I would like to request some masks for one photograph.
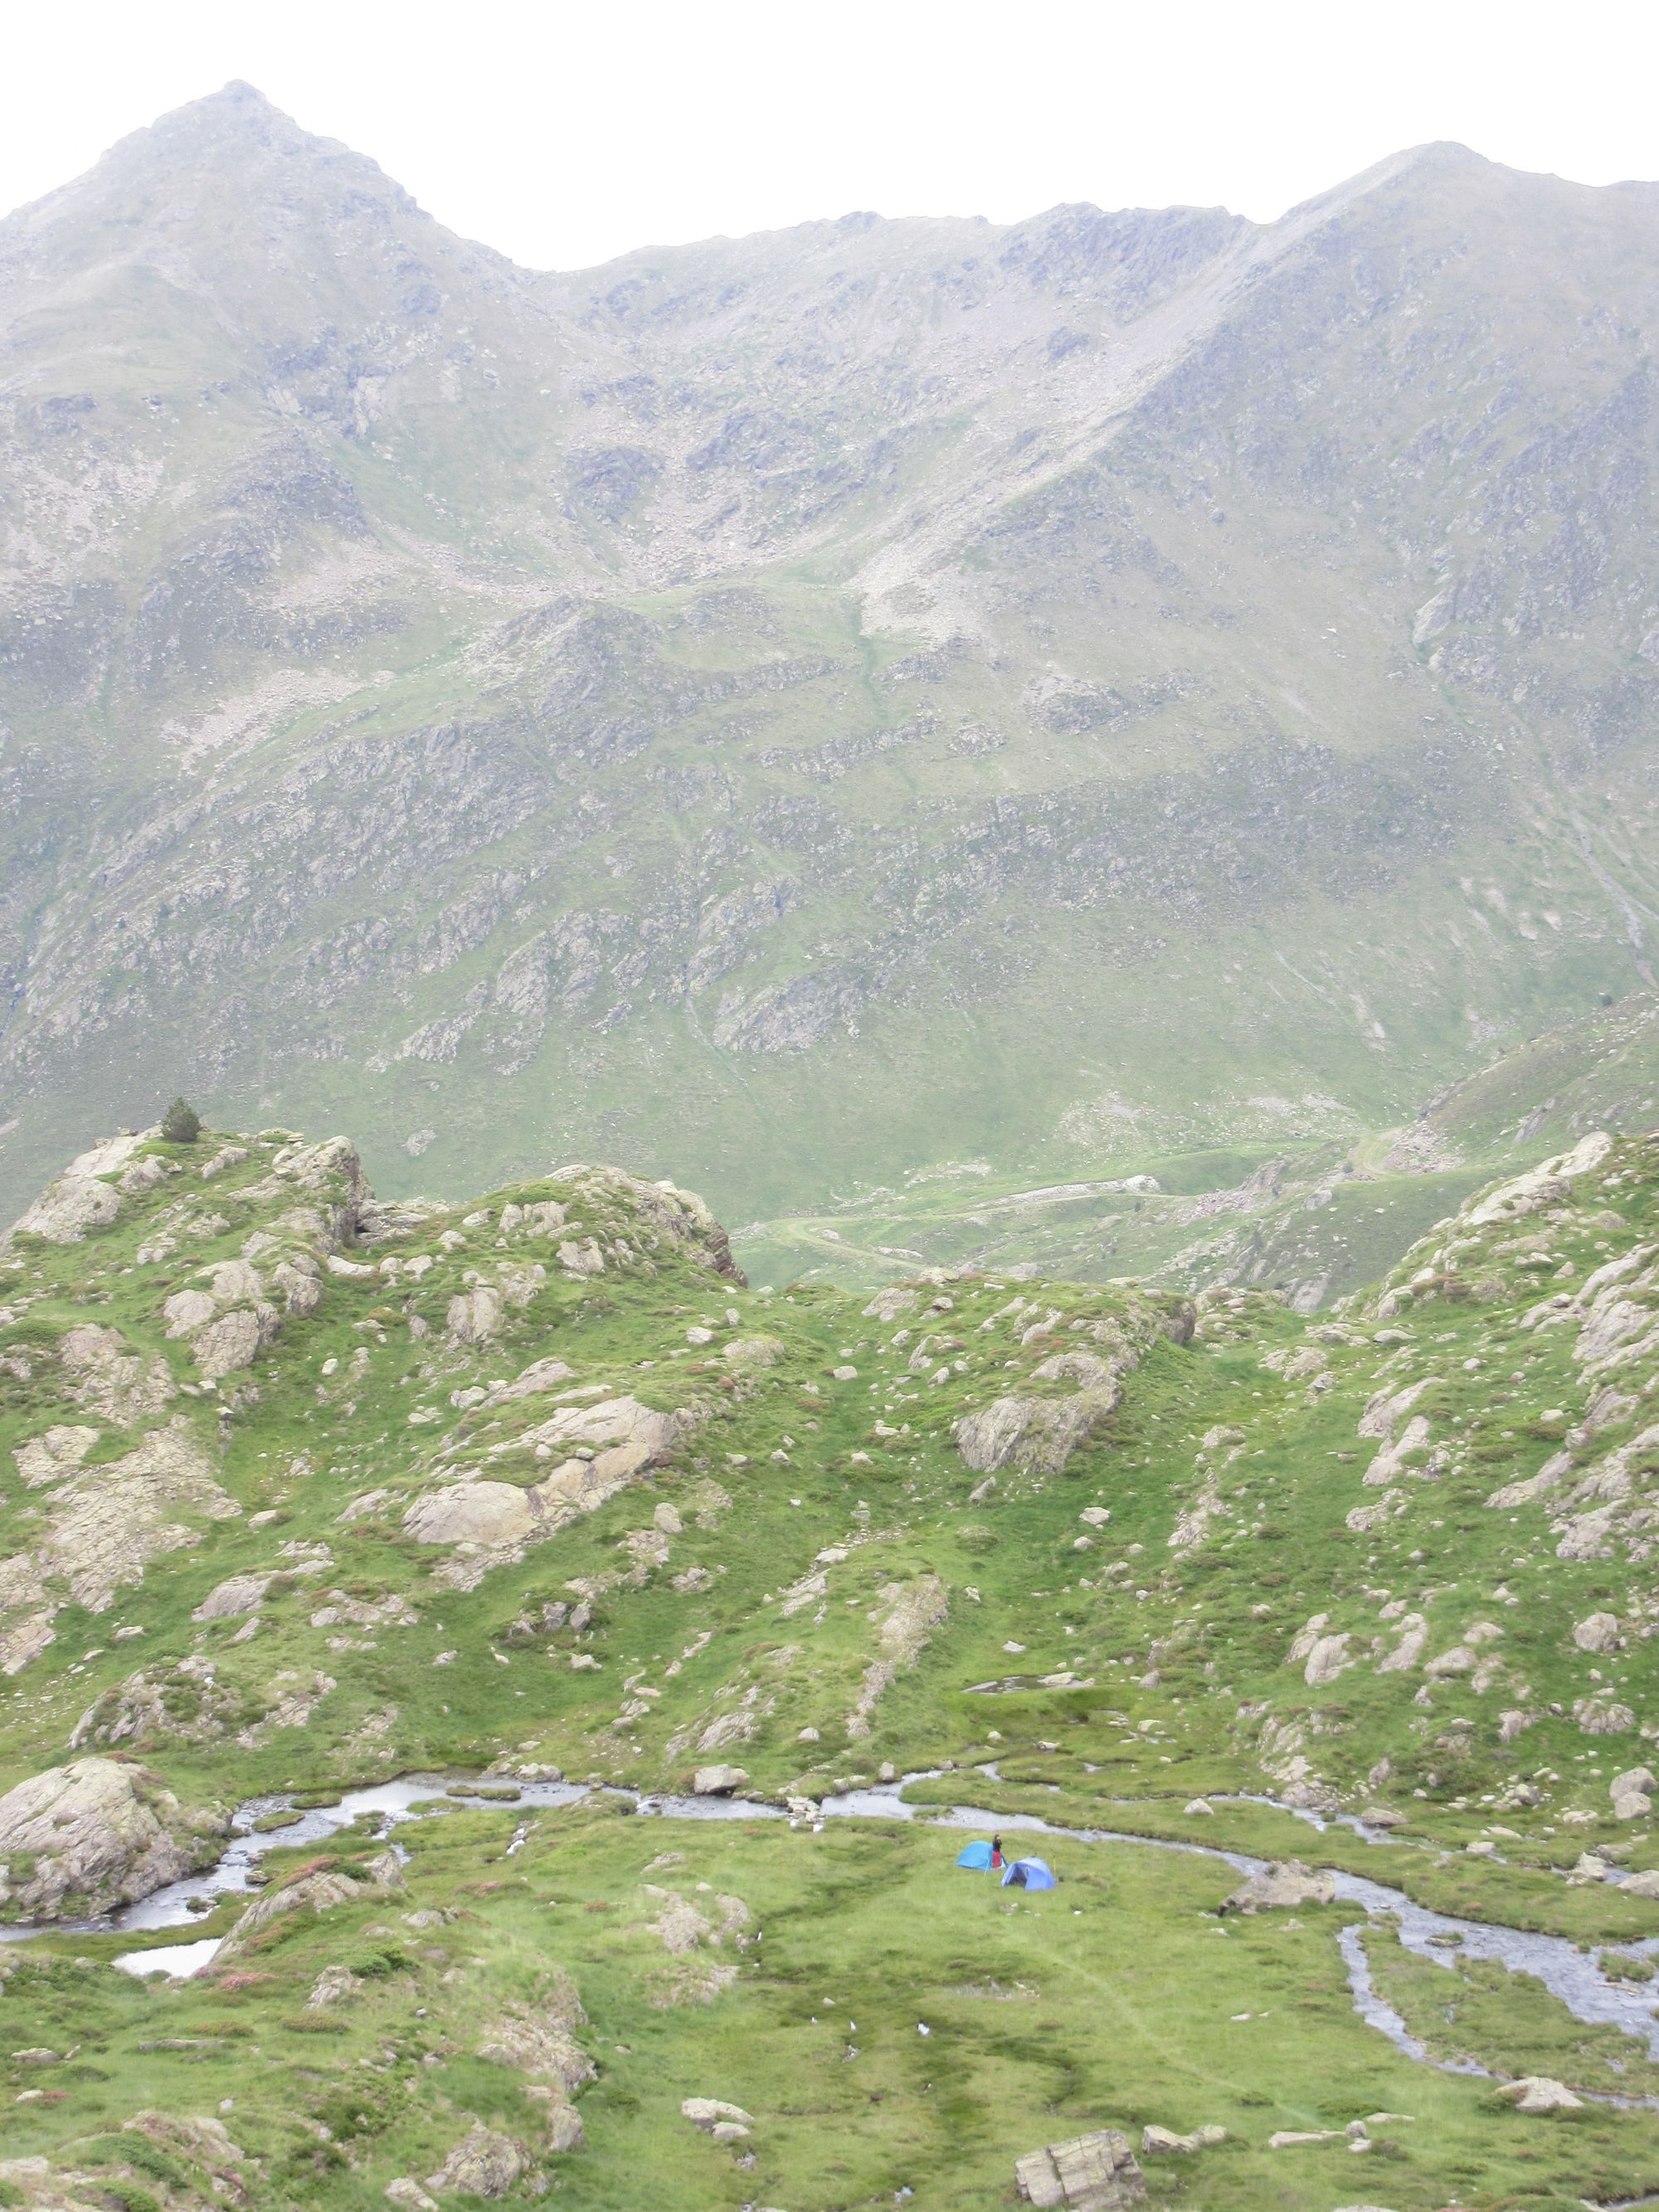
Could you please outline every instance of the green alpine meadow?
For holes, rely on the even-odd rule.
[[[1214,208],[1059,205],[1018,221],[854,213],[545,273],[447,230],[383,170],[237,81],[137,131],[0,229],[0,2212],[458,2212],[485,2202],[609,2212],[1622,2212],[1659,2203],[1659,184],[1574,184],[1437,142],[1407,149],[1265,222]],[[643,9],[617,82],[550,82],[548,191],[571,175],[573,101],[613,114],[615,212],[667,52]],[[714,7],[673,26],[746,70]],[[118,28],[167,59],[167,7]],[[422,124],[454,156],[463,102]],[[413,68],[401,25],[375,74]]]
[[[1438,1219],[1378,1284],[1305,1316],[1273,1292],[1056,1281],[938,1267],[877,1290],[747,1283],[709,1209],[674,1186],[577,1164],[454,1204],[375,1197],[347,1139],[155,1129],[103,1139],[46,1188],[3,1243],[0,1793],[7,2203],[39,2207],[368,2206],[548,2196],[592,2207],[1060,2204],[1562,2207],[1630,2201],[1659,2181],[1659,1875],[1652,1688],[1659,1140],[1595,1133]],[[966,1844],[997,1838],[1007,1867],[1039,1858],[1053,1889],[957,1863]]]

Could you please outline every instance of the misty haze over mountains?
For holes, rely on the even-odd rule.
[[[1213,210],[1054,210],[1018,225],[858,216],[539,276],[443,231],[374,167],[233,85],[121,143],[89,174],[0,224],[3,871],[0,1172],[19,1202],[77,1141],[188,1086],[231,1121],[350,1125],[388,1188],[477,1188],[558,1150],[686,1179],[738,1221],[955,1160],[1046,1176],[1194,1147],[1352,1140],[1405,1125],[1443,1085],[1650,985],[1653,704],[1659,679],[1652,374],[1659,187],[1589,188],[1503,170],[1452,144],[1407,152],[1266,227]],[[1641,1003],[1631,1103],[1649,1095]]]

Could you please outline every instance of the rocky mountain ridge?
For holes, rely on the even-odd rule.
[[[228,1119],[350,1122],[387,1188],[465,1189],[524,1171],[558,1127],[582,1149],[695,1176],[733,1220],[799,1212],[963,1158],[1035,1182],[1122,1174],[1189,1138],[1264,1143],[1335,1114],[1358,1135],[1409,1124],[1424,1101],[1508,1049],[1649,977],[1646,751],[1659,609],[1650,605],[1652,186],[1595,191],[1502,170],[1456,147],[1419,149],[1264,228],[1212,210],[1056,210],[1016,226],[855,217],[542,276],[447,234],[374,167],[233,86],[125,142],[88,176],[0,224],[6,485],[0,547],[0,782],[6,793],[0,1169],[20,1204],[81,1132],[185,1080]]]

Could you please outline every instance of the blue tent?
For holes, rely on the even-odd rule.
[[[1022,1858],[1011,1863],[1002,1876],[1002,1886],[1016,1885],[1031,1890],[1051,1890],[1057,1887],[1056,1878],[1044,1862],[1035,1858]]]
[[[976,1870],[989,1870],[993,1864],[993,1851],[991,1844],[981,1840],[970,1843],[960,1854],[956,1863],[958,1867]]]

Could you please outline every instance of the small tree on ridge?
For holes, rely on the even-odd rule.
[[[161,1125],[161,1136],[167,1142],[183,1145],[192,1145],[200,1134],[203,1124],[198,1112],[180,1096],[174,1098]]]

